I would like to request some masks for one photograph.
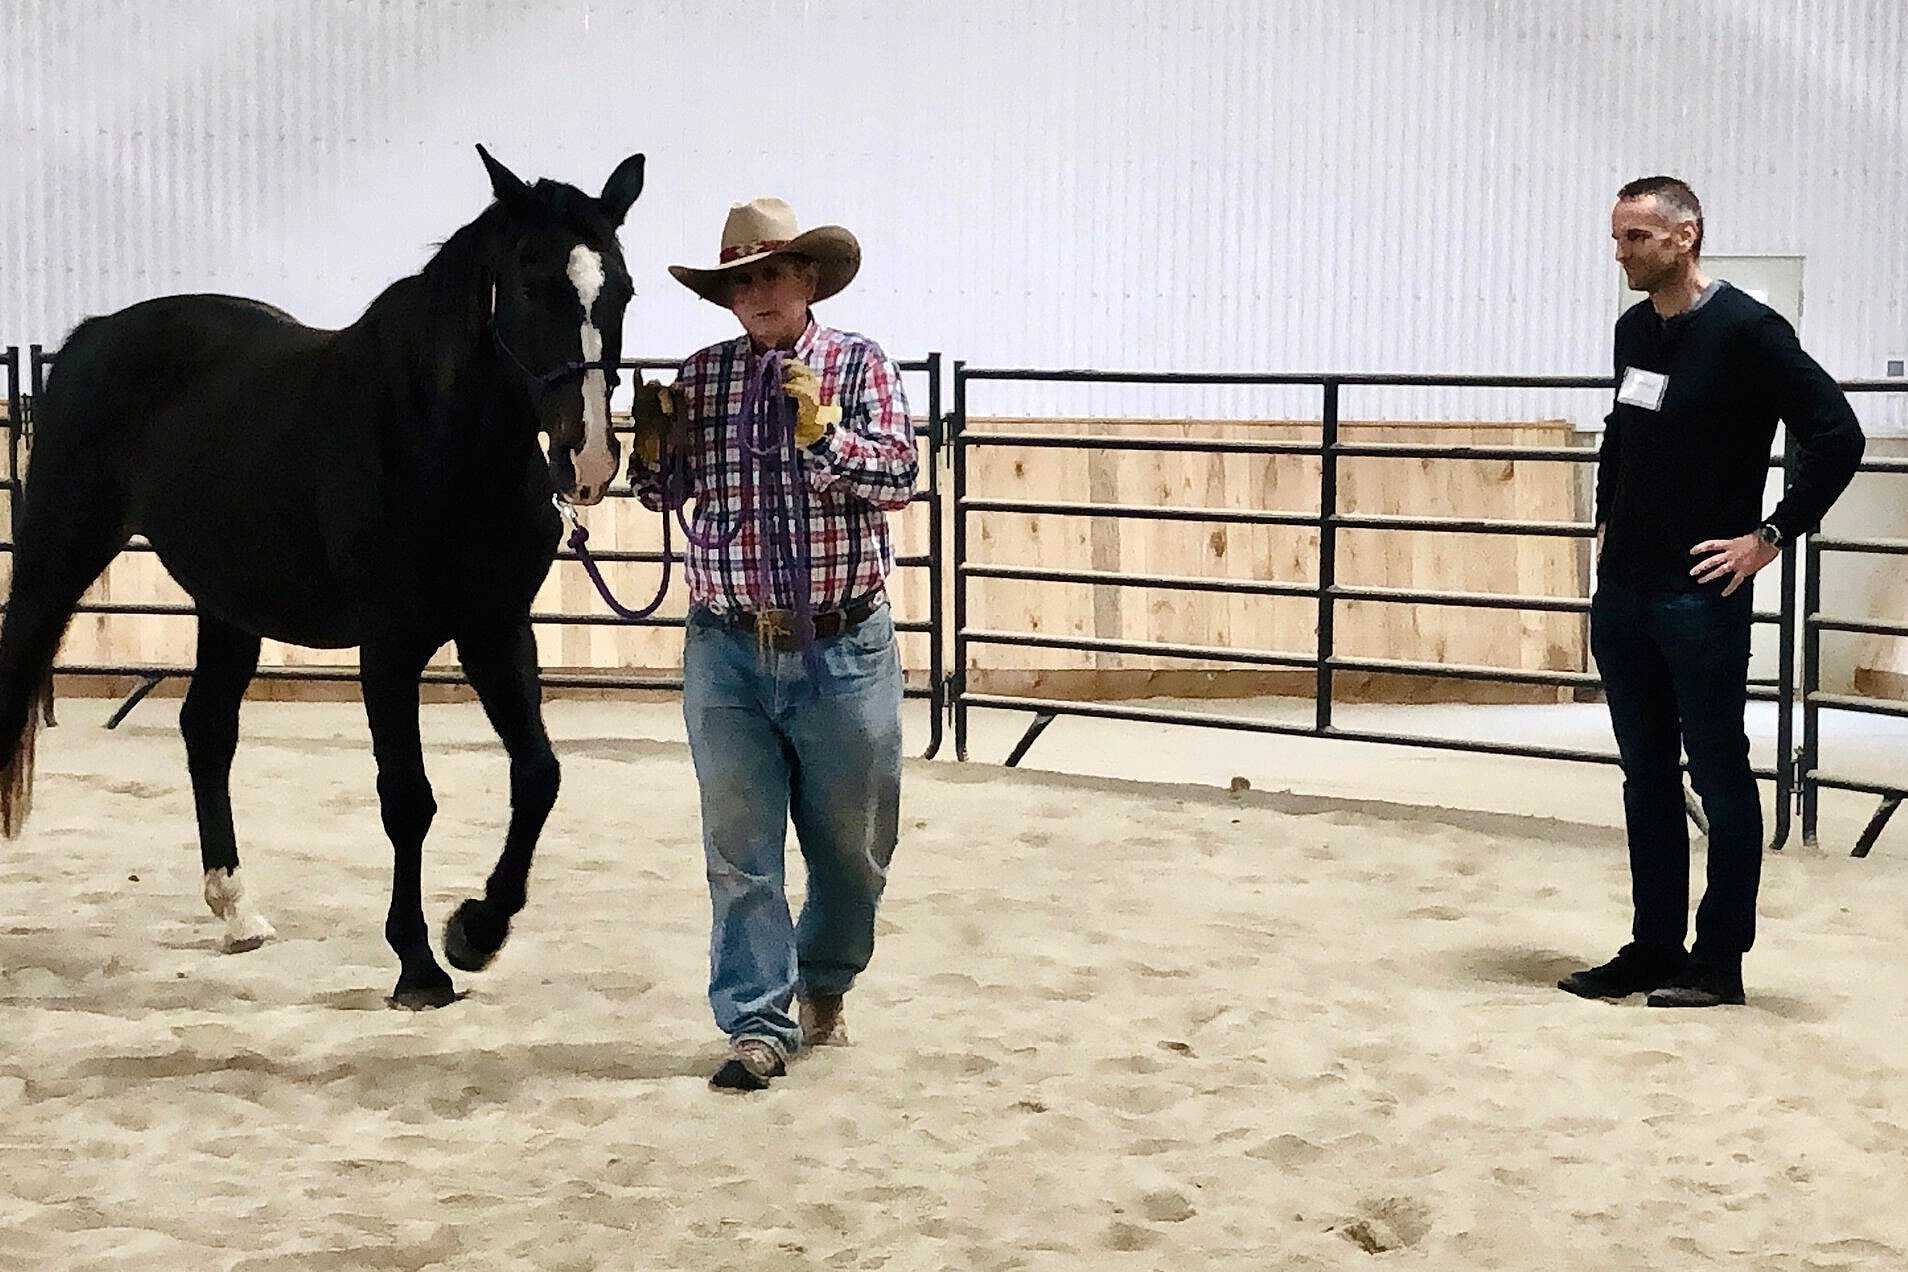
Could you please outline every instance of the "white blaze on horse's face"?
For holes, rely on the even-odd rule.
[[[582,376],[584,438],[574,457],[575,479],[574,502],[585,504],[599,502],[615,474],[617,461],[610,444],[608,392],[604,372],[593,368]],[[583,313],[581,330],[582,358],[586,363],[602,359],[602,335],[593,321],[594,305],[606,279],[602,254],[580,243],[571,250],[566,273],[577,290]]]

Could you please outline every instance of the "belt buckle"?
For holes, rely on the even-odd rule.
[[[755,630],[758,646],[764,650],[779,647],[777,641],[793,638],[794,633],[792,629],[784,624],[785,611],[764,608],[755,615]]]

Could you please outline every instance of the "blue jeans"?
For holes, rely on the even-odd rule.
[[[891,613],[885,605],[847,633],[816,642],[813,678],[804,653],[762,648],[753,633],[725,628],[700,609],[692,610],[686,625],[683,710],[700,792],[706,866],[713,912],[709,998],[717,1026],[732,1038],[763,1038],[790,1054],[800,1046],[800,1030],[789,1011],[794,994],[844,994],[873,955],[875,916],[898,835],[903,685]],[[798,921],[792,922],[784,890],[784,838],[791,817],[807,870],[807,897]]]
[[[1736,960],[1753,945],[1762,850],[1762,809],[1744,725],[1752,612],[1750,587],[1724,599],[1716,586],[1693,592],[1646,592],[1599,585],[1591,604],[1591,646],[1602,677],[1620,755],[1634,908],[1633,939],[1641,945],[1682,948],[1688,929],[1690,847],[1678,752],[1687,751],[1690,780],[1709,821],[1706,890],[1696,914],[1694,956],[1724,962]]]

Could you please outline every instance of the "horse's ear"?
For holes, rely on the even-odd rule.
[[[510,207],[520,209],[528,207],[532,201],[529,188],[524,182],[498,161],[496,161],[480,142],[476,147],[489,175],[496,198]]]
[[[621,225],[628,210],[641,193],[644,183],[645,154],[636,153],[623,160],[606,181],[599,203],[612,225]]]

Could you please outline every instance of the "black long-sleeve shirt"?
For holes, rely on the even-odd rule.
[[[1789,540],[1813,529],[1850,481],[1865,447],[1857,418],[1834,380],[1801,348],[1791,325],[1780,314],[1726,283],[1697,308],[1663,320],[1647,300],[1626,311],[1616,323],[1614,347],[1618,393],[1608,418],[1597,469],[1595,519],[1606,531],[1598,570],[1601,581],[1643,590],[1694,591],[1692,547],[1703,540],[1737,538],[1768,520]],[[1796,451],[1789,490],[1767,518],[1760,510],[1777,419],[1786,423]]]

